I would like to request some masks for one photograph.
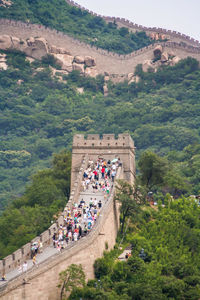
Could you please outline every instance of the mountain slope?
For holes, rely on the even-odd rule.
[[[14,19],[32,23],[41,24],[50,28],[53,28],[66,33],[80,40],[95,46],[101,48],[121,54],[126,54],[146,46],[154,42],[143,32],[129,33],[128,29],[124,27],[118,29],[116,24],[111,22],[107,24],[103,19],[104,18],[94,16],[85,11],[70,5],[63,0],[53,0],[49,1],[41,0],[13,0],[11,6],[7,7],[0,7],[0,18]]]
[[[50,166],[50,159],[53,152],[57,152],[64,148],[70,149],[73,135],[78,132],[89,133],[108,133],[112,132],[116,134],[129,131],[135,141],[138,155],[147,148],[155,151],[163,155],[173,150],[178,153],[190,144],[195,144],[200,142],[199,126],[200,122],[200,109],[199,105],[200,93],[200,72],[198,68],[198,62],[190,58],[182,61],[174,67],[165,67],[156,73],[143,73],[138,67],[138,74],[141,78],[139,83],[128,84],[127,82],[115,85],[111,82],[108,83],[109,93],[105,98],[103,94],[104,78],[99,75],[96,79],[81,76],[76,70],[63,78],[63,82],[59,79],[61,75],[56,78],[51,76],[51,70],[45,60],[41,62],[37,61],[30,63],[22,53],[12,52],[6,52],[8,69],[0,72],[0,131],[1,137],[0,148],[1,206],[7,202],[11,195],[15,196],[23,192],[25,183],[29,180],[29,176],[38,170]]]

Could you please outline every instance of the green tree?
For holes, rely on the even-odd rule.
[[[143,184],[149,190],[150,190],[154,187],[162,185],[164,182],[164,178],[168,168],[167,160],[163,158],[160,157],[154,153],[150,151],[143,152],[139,160],[138,165],[140,173],[141,184]]]
[[[66,299],[66,293],[72,291],[74,288],[79,287],[84,287],[85,285],[85,275],[83,270],[82,265],[71,264],[67,269],[59,273],[59,283],[58,287],[61,288],[60,295],[60,300]]]
[[[140,210],[140,206],[144,204],[145,200],[144,194],[141,192],[143,192],[140,186],[136,183],[134,185],[130,185],[127,181],[122,180],[118,180],[116,189],[115,200],[120,202],[121,206],[120,207],[122,226],[121,224],[121,235],[124,231],[124,227],[126,220],[129,216],[136,216]]]

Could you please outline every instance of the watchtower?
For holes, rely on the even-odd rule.
[[[134,183],[135,173],[135,153],[134,149],[135,149],[133,140],[129,134],[119,134],[117,139],[114,134],[104,134],[102,138],[97,134],[89,134],[86,139],[83,134],[78,134],[73,137],[72,154],[72,161],[71,182],[71,186],[73,186],[75,180],[80,169],[81,164],[84,156],[87,154],[90,160],[95,160],[99,157],[112,160],[119,157],[123,165],[124,173],[124,179],[130,182],[130,183]]]

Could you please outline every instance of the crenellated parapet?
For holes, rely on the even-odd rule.
[[[94,16],[97,16],[102,18],[107,22],[116,22],[120,27],[122,26],[130,28],[128,29],[133,29],[133,31],[141,31],[156,33],[167,35],[172,39],[173,38],[179,39],[185,41],[190,44],[200,47],[200,42],[197,40],[189,36],[176,31],[169,30],[157,27],[148,27],[144,26],[134,23],[127,19],[118,17],[100,15],[80,5],[74,1],[72,0],[66,0],[67,3],[82,10],[86,11]]]
[[[99,74],[109,76],[110,79],[116,82],[127,80],[132,82],[132,77],[130,80],[129,75],[134,73],[135,69],[138,64],[143,64],[147,61],[152,61],[154,58],[154,50],[157,46],[162,45],[163,53],[167,52],[169,57],[176,57],[173,61],[168,60],[168,65],[174,65],[181,59],[187,58],[189,56],[194,58],[200,61],[200,47],[188,43],[181,40],[172,40],[164,42],[156,42],[150,45],[126,55],[121,55],[101,49],[95,47],[75,39],[62,32],[36,24],[24,23],[20,21],[16,21],[4,19],[0,19],[0,49],[4,50],[9,49],[15,49],[24,52],[27,56],[38,59],[48,54],[54,55],[58,63],[65,74],[70,72],[73,70],[78,70],[86,76],[90,76],[95,77]],[[158,67],[154,66],[154,70]]]
[[[89,134],[86,138],[83,134],[78,134],[74,136],[73,141],[73,149],[82,147],[83,148],[88,149],[86,148],[90,148],[92,149],[96,147],[99,148],[109,148],[107,149],[114,148],[123,148],[130,147],[134,150],[134,143],[129,134],[119,134],[117,138],[116,138],[114,134],[104,134],[101,136],[97,134]]]
[[[132,183],[134,182],[135,174],[135,150],[134,143],[131,137],[127,132],[123,134],[119,134],[116,138],[114,134],[105,134],[101,136],[97,134],[90,134],[86,137],[82,134],[78,134],[74,136],[73,140],[72,151],[72,165],[71,180],[72,186],[77,177],[81,159],[86,155],[88,155],[89,160],[94,160],[95,162],[97,158],[104,158],[111,161],[116,158],[120,158],[123,163],[124,172],[125,176],[125,179]]]
[[[25,274],[23,273],[18,274],[10,280],[0,284],[0,298],[3,300],[12,299],[16,300],[27,299],[31,300],[40,299],[48,299],[55,300],[59,298],[59,292],[58,288],[59,278],[59,273],[64,270],[72,264],[82,264],[87,279],[92,279],[94,275],[93,265],[96,259],[102,256],[105,249],[105,245],[107,245],[109,250],[113,248],[115,244],[118,230],[119,228],[119,205],[114,201],[115,187],[115,181],[114,184],[107,199],[102,207],[101,212],[93,228],[89,234],[76,242],[69,245],[60,253],[57,253],[47,258],[39,263],[38,267],[31,267]],[[87,165],[87,157],[84,157],[81,161],[81,167],[78,174],[77,180],[75,181],[74,188],[78,189],[76,183],[82,176],[82,171]],[[117,169],[116,179],[124,179],[124,174],[123,165]],[[59,216],[59,224],[62,224],[63,216]],[[72,193],[72,199],[76,195]],[[12,261],[12,255],[10,258],[10,264]]]

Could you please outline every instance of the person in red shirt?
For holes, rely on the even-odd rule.
[[[105,172],[105,167],[103,165],[101,171],[102,175],[102,178],[104,178]]]

